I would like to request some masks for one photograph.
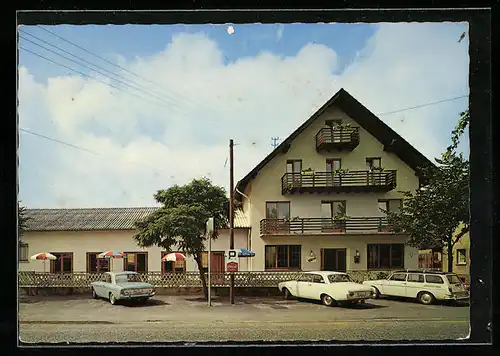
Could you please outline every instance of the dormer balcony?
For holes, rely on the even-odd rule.
[[[339,172],[311,172],[307,174],[303,173],[285,173],[282,177],[282,195],[293,194],[314,193],[370,192],[388,192],[396,187],[396,170],[387,170],[385,171],[350,171],[341,173]]]
[[[328,152],[334,150],[347,150],[351,151],[358,146],[359,142],[359,127],[349,127],[345,128],[324,128],[320,129],[316,136],[316,148],[317,152],[324,151]]]

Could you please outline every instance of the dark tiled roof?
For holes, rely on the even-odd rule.
[[[92,208],[70,209],[26,209],[26,215],[28,218],[26,231],[81,231],[104,230],[135,230],[134,222],[145,217],[159,209],[156,207],[136,207],[134,208]],[[244,228],[249,227],[248,223],[242,212],[238,211],[235,214],[234,224],[235,228]]]

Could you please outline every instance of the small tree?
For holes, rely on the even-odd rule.
[[[440,159],[436,159],[438,166],[423,168],[426,184],[414,192],[404,192],[403,205],[399,212],[387,212],[388,221],[393,231],[408,233],[410,238],[407,244],[419,248],[425,246],[442,249],[446,247],[448,258],[448,271],[453,272],[453,248],[463,235],[469,232],[469,162],[462,155],[455,152],[459,142],[459,137],[464,131],[469,121],[468,112],[463,112],[456,128],[452,133],[452,143]],[[460,226],[458,233],[454,235]]]
[[[27,223],[31,218],[26,215],[26,207],[21,205],[19,201],[18,203],[18,239],[21,243],[22,241],[22,237],[27,227]]]
[[[155,245],[170,251],[175,247],[186,255],[193,257],[197,264],[203,288],[204,296],[208,299],[208,291],[202,264],[202,253],[205,249],[205,224],[210,217],[214,217],[216,230],[210,238],[217,239],[217,228],[221,228],[227,225],[229,213],[229,200],[226,196],[226,192],[224,188],[212,185],[211,181],[207,178],[201,178],[183,186],[175,185],[165,190],[158,191],[154,196],[155,200],[163,205],[162,207],[146,218],[136,222],[137,232],[133,237],[140,247],[149,247]]]

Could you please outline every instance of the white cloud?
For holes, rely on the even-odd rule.
[[[224,66],[222,53],[215,42],[202,34],[178,34],[161,53],[127,63],[122,56],[119,64],[143,77],[159,83],[162,88],[123,73],[166,100],[153,105],[98,82],[75,76],[50,78],[46,85],[35,82],[27,68],[20,68],[20,125],[103,154],[99,156],[39,139],[25,134],[21,134],[21,199],[30,207],[131,206],[154,204],[153,193],[174,183],[183,184],[196,177],[207,175],[217,184],[228,186],[228,172],[224,165],[228,152],[228,138],[235,138],[235,182],[242,177],[271,151],[270,136],[286,137],[342,86],[375,113],[400,109],[468,93],[468,48],[465,42],[457,44],[457,38],[463,31],[463,26],[442,26],[438,24],[383,24],[353,63],[339,76],[332,75],[338,65],[336,50],[319,44],[307,44],[294,57],[280,57],[270,53],[262,53],[254,57],[243,58]],[[463,100],[380,117],[429,158],[439,155],[446,145],[450,133],[465,105]],[[36,181],[37,187],[43,187],[43,195],[37,196],[29,187]]]

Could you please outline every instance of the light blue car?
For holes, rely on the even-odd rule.
[[[145,304],[148,299],[155,295],[155,288],[150,284],[142,281],[139,274],[135,272],[105,272],[100,281],[92,282],[91,285],[93,299],[102,298],[108,299],[113,306],[120,300],[135,300]]]

